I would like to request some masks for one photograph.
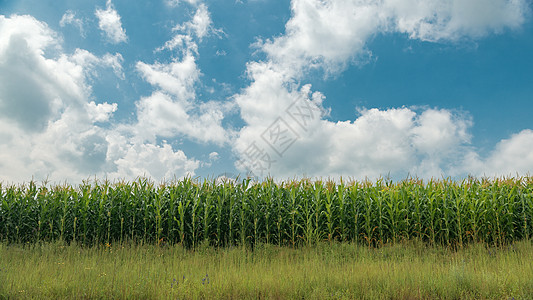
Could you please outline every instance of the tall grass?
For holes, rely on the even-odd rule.
[[[528,242],[518,242],[502,247],[491,247],[481,244],[471,244],[456,250],[441,246],[429,247],[421,243],[410,242],[374,248],[346,243],[322,243],[309,247],[304,246],[297,249],[264,244],[256,246],[253,251],[237,248],[223,248],[215,251],[213,247],[200,246],[193,251],[178,245],[162,247],[127,243],[89,247],[54,242],[26,245],[6,245],[0,242],[0,299],[531,299],[533,291],[533,245]]]
[[[288,245],[293,247],[316,244],[325,241],[351,242],[371,246],[413,240],[439,245],[459,247],[476,241],[492,245],[503,245],[515,241],[531,239],[533,231],[533,177],[507,179],[484,179],[468,178],[459,182],[446,179],[426,181],[413,179],[396,182],[381,179],[375,182],[344,182],[297,180],[276,183],[271,178],[259,183],[245,179],[238,182],[228,181],[218,184],[213,180],[199,182],[190,178],[159,184],[145,178],[130,182],[113,182],[105,181],[85,182],[78,186],[38,184],[32,181],[21,185],[0,185],[0,240],[9,243],[33,243],[43,241],[73,241],[87,246],[125,241],[139,243],[176,244],[195,248],[202,243],[218,247],[233,246],[253,247],[258,244]]]

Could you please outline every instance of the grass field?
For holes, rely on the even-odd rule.
[[[375,248],[345,243],[322,243],[311,247],[293,248],[259,244],[253,251],[240,248],[217,248],[202,246],[192,251],[181,246],[127,245],[107,245],[89,248],[59,243],[50,243],[27,245],[0,245],[0,299],[247,299],[531,299],[533,295],[533,244],[523,241],[503,247],[487,247],[481,244],[473,244],[457,250],[418,243],[387,245]]]

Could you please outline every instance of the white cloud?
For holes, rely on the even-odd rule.
[[[112,68],[116,76],[123,80],[125,79],[125,76],[123,71],[122,64],[124,60],[121,54],[119,53],[115,53],[115,55],[112,55],[108,53],[106,53],[102,58],[102,63]]]
[[[400,108],[359,110],[360,116],[353,121],[330,122],[317,115],[302,128],[285,110],[296,101],[307,100],[320,110],[327,111],[322,104],[324,97],[320,92],[311,92],[310,86],[301,82],[307,71],[314,68],[322,69],[327,75],[338,73],[352,63],[365,63],[372,54],[365,44],[375,35],[391,33],[403,33],[414,39],[453,43],[466,39],[473,39],[519,27],[524,23],[528,8],[525,1],[517,0],[471,1],[449,0],[398,0],[370,1],[292,0],[291,5],[292,15],[286,26],[285,34],[254,44],[268,56],[265,61],[247,63],[247,71],[251,84],[234,98],[247,125],[241,129],[233,149],[242,160],[237,162],[243,172],[242,161],[256,159],[252,168],[256,174],[262,171],[278,177],[291,177],[295,175],[320,176],[334,176],[345,175],[360,178],[391,174],[397,176],[416,175],[424,177],[465,174],[458,163],[470,160],[473,152],[468,131],[473,122],[463,114],[441,109],[418,109]],[[264,137],[272,136],[271,128],[286,129],[286,141],[295,141],[287,149],[271,147],[273,142]],[[280,117],[284,123],[274,123]]]
[[[67,10],[62,17],[59,23],[61,27],[65,27],[67,24],[71,24],[76,23],[81,24],[81,20],[76,18],[74,12],[70,10]]]
[[[114,178],[123,178],[130,179],[139,176],[147,177],[160,180],[166,179],[181,178],[187,176],[193,176],[195,171],[199,166],[199,162],[195,160],[189,160],[182,150],[174,151],[171,146],[165,143],[161,146],[142,143],[144,144],[134,144],[127,148],[125,155],[115,161],[117,167],[117,171],[109,174]]]
[[[410,37],[429,41],[450,40],[454,41],[467,37],[477,38],[492,33],[498,33],[507,28],[518,28],[524,23],[526,14],[528,9],[527,2],[522,0],[494,0],[490,1],[480,0],[472,0],[468,1],[456,0],[439,1],[435,0],[428,1],[422,0],[409,0],[395,1],[386,1],[385,7],[389,9],[392,15],[391,22],[397,31],[409,34]]]
[[[198,5],[198,7],[194,15],[191,20],[175,26],[172,30],[173,32],[177,32],[172,39],[166,42],[164,46],[157,48],[156,51],[161,51],[166,49],[171,50],[179,49],[186,55],[198,54],[198,47],[195,37],[201,42],[203,38],[212,33],[219,36],[219,35],[223,34],[223,30],[214,28],[212,22],[207,6],[203,3]]]
[[[0,17],[0,31],[4,39],[0,40],[0,75],[2,79],[0,87],[0,105],[4,113],[0,115],[1,130],[10,141],[2,145],[2,152],[11,159],[2,159],[3,166],[14,173],[2,173],[2,180],[28,180],[31,175],[43,178],[49,175],[57,179],[65,179],[78,178],[94,171],[93,166],[102,165],[102,150],[105,158],[105,142],[102,129],[92,124],[91,105],[86,104],[92,88],[86,83],[87,76],[91,74],[100,59],[89,52],[77,49],[73,55],[68,55],[62,52],[59,37],[44,24],[29,16],[13,16],[9,18]],[[54,58],[49,58],[44,54],[51,50]]]
[[[501,140],[496,146],[494,150],[490,153],[488,157],[484,158],[472,151],[465,160],[465,165],[463,170],[477,176],[507,176],[526,175],[533,175],[533,130],[527,129],[513,135],[508,139]]]
[[[95,14],[99,21],[99,27],[105,34],[108,40],[112,43],[116,44],[127,41],[127,36],[125,31],[122,27],[121,18],[117,11],[115,9],[111,1],[112,0],[107,0],[106,5],[106,9],[104,10],[97,8]]]
[[[508,28],[512,29],[520,27],[524,23],[528,8],[525,0],[495,0],[491,1],[477,0],[468,1],[458,0],[395,0],[373,1],[352,1],[291,0],[292,18],[287,22],[285,34],[270,40],[262,41],[258,45],[280,69],[289,70],[296,77],[302,68],[319,67],[330,73],[337,72],[353,61],[365,62],[371,54],[365,47],[367,42],[371,37],[381,33],[395,32],[408,34],[411,38],[432,41],[455,41],[465,38],[478,38],[487,34],[500,32]]]
[[[470,136],[467,131],[472,124],[468,117],[457,115],[453,115],[450,111],[442,109],[439,110],[429,109],[424,111],[417,120],[418,126],[413,129],[413,145],[422,152],[431,156],[444,153],[446,149],[454,149],[462,143],[466,143],[470,140]]]
[[[195,92],[194,85],[198,80],[201,74],[196,65],[195,57],[191,55],[187,55],[181,61],[175,60],[168,64],[157,63],[153,64],[147,64],[139,61],[136,66],[137,70],[141,73],[142,77],[151,84],[158,87],[167,92],[175,96],[182,101],[187,101],[195,98]]]
[[[193,111],[193,107],[186,108],[182,101],[175,100],[172,96],[160,91],[156,91],[151,96],[142,98],[137,103],[137,114],[138,122],[134,127],[136,134],[144,140],[155,141],[156,137],[164,137],[169,138],[179,136],[186,136],[191,139],[205,143],[211,142],[222,144],[228,141],[227,133],[221,125],[224,110],[215,103],[207,103],[200,106],[197,111]]]
[[[85,33],[83,25],[83,20],[79,18],[76,18],[76,13],[71,10],[67,10],[62,17],[59,23],[60,27],[65,27],[65,26],[70,24],[78,28],[82,37],[85,37]]]
[[[320,1],[294,0],[291,2],[292,18],[286,23],[286,34],[264,42],[261,46],[263,51],[267,53],[270,59],[282,69],[291,71],[293,76],[297,76],[302,68],[317,67],[324,67],[329,73],[343,67],[347,61],[360,55],[369,55],[364,52],[365,43],[371,35],[376,33],[379,28],[384,23],[383,14],[375,2],[365,1]]]
[[[10,40],[15,38],[24,39],[27,47],[35,52],[48,47],[58,48],[59,47],[57,34],[51,30],[45,23],[37,21],[33,17],[26,15],[15,15],[6,18],[6,17],[0,14],[0,29],[2,34],[0,36],[0,53],[4,53],[10,45]],[[26,38],[31,34],[33,34],[31,39]]]
[[[148,64],[141,62],[137,62],[137,69],[146,81],[158,89],[151,96],[141,98],[137,103],[137,113],[138,123],[135,130],[144,139],[154,140],[156,136],[171,137],[180,135],[187,136],[195,140],[203,142],[214,142],[220,144],[228,142],[228,136],[221,124],[225,112],[227,108],[215,102],[199,103],[196,98],[195,86],[198,82],[201,73],[197,67],[194,56],[188,54],[181,61],[177,60],[167,64],[160,63]]]
[[[244,158],[252,153],[246,152],[252,144],[271,158],[269,172],[282,179],[296,175],[374,177],[390,173],[402,177],[410,173],[425,177],[444,174],[526,172],[532,168],[533,131],[525,130],[498,144],[487,158],[480,157],[470,145],[469,129],[472,123],[469,117],[449,110],[401,108],[359,110],[352,120],[335,122],[326,120],[325,96],[304,83],[304,76],[310,68],[322,69],[327,75],[338,73],[352,63],[365,63],[372,54],[366,43],[378,34],[399,33],[414,39],[454,43],[520,27],[525,21],[527,6],[525,0],[462,1],[458,0],[396,0],[370,1],[292,0],[292,14],[284,34],[255,44],[267,55],[264,61],[247,63],[247,71],[251,84],[234,97],[246,124],[237,134],[223,128],[222,120],[233,105],[213,101],[203,102],[197,99],[196,89],[202,75],[197,64],[199,42],[208,35],[222,33],[214,28],[207,6],[196,0],[183,0],[196,8],[191,20],[174,27],[172,38],[156,51],[179,50],[182,55],[169,62],[137,62],[136,69],[143,78],[154,87],[154,91],[136,102],[136,121],[117,125],[112,118],[118,107],[116,103],[99,101],[93,97],[91,82],[103,67],[110,67],[120,79],[125,79],[121,53],[98,56],[80,48],[71,53],[64,53],[61,38],[44,23],[29,16],[0,17],[0,141],[0,180],[23,181],[30,177],[77,181],[92,175],[131,179],[143,175],[159,179],[192,175],[203,164],[207,165],[218,158],[218,152],[209,153],[209,162],[200,162],[160,138],[186,138],[205,143],[224,145],[234,140],[233,150]],[[95,9],[100,28],[111,43],[126,42],[128,38],[113,4],[108,0],[105,9]],[[296,141],[279,156],[267,142],[276,132],[268,129],[277,119],[280,126],[289,126]],[[293,103],[308,104],[313,114],[303,125],[287,110]],[[71,24],[82,29],[83,22],[71,11],[66,11],[60,22],[61,27]],[[176,6],[183,1],[167,0],[167,5]]]
[[[112,68],[117,76],[124,78],[122,67],[123,57],[118,53],[113,55],[108,53],[100,57],[86,50],[76,49],[72,55],[63,52],[60,38],[47,25],[30,16],[14,16],[8,17],[0,16],[0,137],[3,141],[0,145],[0,181],[19,182],[30,180],[33,175],[36,180],[49,179],[53,181],[65,181],[76,182],[94,175],[101,177],[131,179],[146,174],[157,180],[175,175],[179,177],[194,173],[200,162],[187,158],[182,150],[174,150],[169,144],[142,141],[128,125],[112,125],[113,114],[118,108],[116,103],[97,103],[92,95],[91,78],[98,78],[99,70],[105,67]]]
[[[206,5],[201,3],[198,7],[196,12],[191,21],[186,22],[177,26],[173,28],[173,31],[185,32],[189,35],[195,35],[200,41],[213,30],[211,18]]]
[[[207,8],[204,4],[200,4],[196,13],[191,20],[175,27],[173,31],[183,32],[177,34],[161,48],[155,51],[181,49],[183,56],[166,63],[157,62],[153,64],[148,64],[144,62],[137,62],[136,69],[147,82],[154,86],[155,90],[150,96],[141,98],[137,103],[137,124],[134,124],[132,129],[143,140],[154,140],[158,137],[172,138],[179,136],[184,136],[203,143],[213,142],[221,145],[229,141],[230,132],[221,127],[225,112],[231,110],[232,104],[225,104],[213,101],[205,102],[199,101],[196,96],[196,88],[202,75],[196,63],[198,46],[197,42],[207,35],[212,29],[212,23]]]
[[[212,161],[216,161],[220,158],[219,153],[215,152],[211,152],[209,155],[209,160]]]
[[[113,113],[117,110],[118,106],[116,103],[109,104],[106,102],[100,104],[96,104],[93,100],[91,102],[87,104],[87,110],[90,118],[92,122],[104,122],[109,121]]]
[[[98,67],[110,67],[118,78],[123,79],[125,78],[122,67],[123,59],[122,55],[119,53],[112,55],[109,53],[104,54],[102,57],[98,57],[86,50],[82,49],[76,49],[74,54],[71,56],[70,60],[74,62],[78,65],[82,67],[85,72],[85,75],[96,77],[98,73],[95,69]]]
[[[288,88],[270,69],[263,74],[255,74],[256,81],[241,94],[236,97],[243,117],[247,124],[240,132],[234,144],[234,151],[242,159],[235,164],[243,173],[249,167],[255,175],[264,176],[269,174],[278,178],[287,178],[295,176],[352,176],[358,179],[373,178],[390,174],[398,178],[405,177],[408,173],[426,177],[438,176],[455,171],[455,159],[463,156],[470,140],[467,131],[471,124],[470,119],[446,110],[429,109],[418,111],[407,108],[381,110],[375,109],[363,109],[359,111],[360,116],[353,121],[333,122],[321,119],[321,107],[324,96],[317,92],[312,92],[309,84],[299,89],[294,86]],[[299,110],[289,109],[294,102],[299,106]],[[281,127],[277,130],[277,117],[282,119]],[[308,104],[311,109],[307,110],[304,103]]]
[[[196,5],[196,4],[201,2],[201,0],[166,0],[165,3],[170,6],[173,7],[178,6],[181,2],[185,2],[190,4],[192,5]]]
[[[183,137],[202,143],[214,143],[222,145],[229,140],[229,132],[222,127],[222,119],[231,106],[213,101],[202,102],[197,99],[196,90],[201,74],[196,62],[198,51],[197,42],[214,30],[207,8],[204,4],[199,4],[196,12],[191,21],[179,25],[172,30],[178,34],[155,51],[181,49],[182,57],[176,57],[169,63],[157,62],[150,64],[140,61],[136,63],[136,69],[144,79],[155,88],[151,96],[143,97],[136,102],[136,122],[129,124],[120,124],[107,139],[109,143],[108,160],[113,162],[118,168],[109,174],[129,177],[141,174],[158,178],[171,178],[174,173],[179,177],[194,175],[195,170],[210,163],[187,158],[181,150],[174,151],[166,141],[159,145],[156,141],[160,138],[176,139]],[[187,1],[191,4],[196,4],[196,1]],[[168,4],[178,4],[178,0],[173,2]]]
[[[0,15],[0,83],[0,117],[12,120],[20,127],[31,131],[41,131],[46,127],[49,121],[60,113],[67,105],[79,105],[87,95],[90,89],[84,82],[85,76],[83,68],[66,55],[61,55],[56,59],[48,59],[43,56],[45,50],[53,52],[60,51],[59,38],[44,23],[40,22],[29,16],[14,16],[8,19]]]
[[[176,34],[172,39],[168,41],[162,46],[155,49],[155,52],[159,52],[167,49],[171,51],[176,49],[180,50],[185,55],[192,55],[198,53],[198,45],[194,42],[192,37],[189,35],[180,34]]]

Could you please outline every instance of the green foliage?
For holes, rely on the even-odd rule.
[[[351,242],[371,246],[414,240],[459,248],[468,243],[480,242],[492,245],[504,245],[514,241],[531,239],[533,232],[533,177],[512,179],[483,179],[469,178],[459,182],[448,180],[431,180],[425,183],[421,180],[413,179],[396,182],[381,179],[376,182],[345,182],[297,180],[276,183],[271,179],[256,183],[247,178],[237,182],[197,181],[187,178],[157,185],[148,179],[141,178],[133,182],[83,182],[80,186],[37,184],[33,182],[21,185],[0,185],[0,240],[10,243],[32,243],[44,241],[77,242],[87,246],[126,241],[138,243],[175,244],[195,248],[201,244],[223,247],[229,246],[254,247],[259,244],[286,245],[294,247],[315,245],[321,242]]]

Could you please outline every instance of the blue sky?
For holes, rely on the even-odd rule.
[[[533,40],[532,3],[527,0],[428,1],[424,0],[346,1],[291,0],[287,1],[244,0],[232,1],[164,0],[136,3],[129,1],[2,1],[0,8],[0,180],[8,182],[43,180],[79,182],[90,177],[131,180],[140,175],[160,180],[186,176],[215,177],[225,172],[283,179],[297,177],[349,177],[360,179],[388,176],[401,180],[409,175],[424,178],[525,175],[533,171]]]

